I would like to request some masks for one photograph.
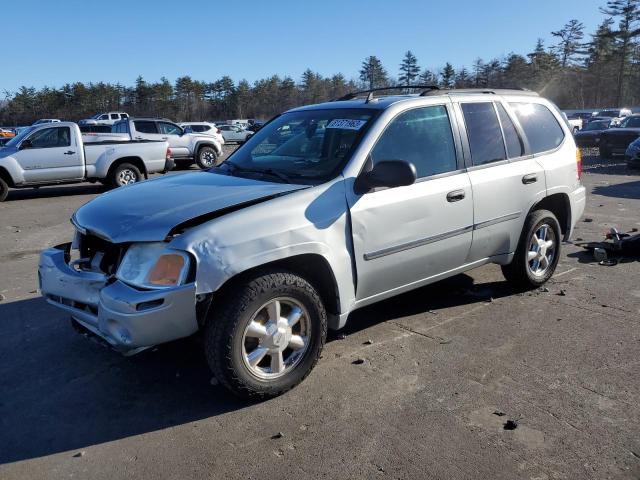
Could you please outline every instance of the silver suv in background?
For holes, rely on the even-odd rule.
[[[214,123],[206,122],[184,122],[179,124],[181,128],[183,128],[185,132],[190,133],[194,133],[213,136],[220,144],[220,145],[224,145],[225,141],[220,129]]]
[[[500,264],[506,278],[518,287],[535,288],[545,283],[553,274],[560,257],[562,239],[568,239],[585,206],[585,189],[581,184],[580,157],[568,126],[554,104],[528,91],[443,91],[430,87],[420,94],[374,97],[374,92],[355,93],[337,101],[290,110],[268,123],[217,168],[145,182],[99,196],[74,213],[75,241],[42,252],[39,267],[40,290],[49,303],[69,313],[77,327],[98,337],[116,349],[129,354],[201,331],[207,360],[216,378],[238,395],[265,397],[280,394],[304,380],[319,359],[328,329],[342,329],[353,310],[489,263]],[[84,258],[84,263],[69,265],[69,258]]]
[[[243,126],[235,124],[224,124],[218,126],[224,139],[226,143],[243,143],[250,137],[255,133],[244,128]]]

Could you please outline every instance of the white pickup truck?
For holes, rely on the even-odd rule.
[[[30,127],[24,130],[0,149],[0,201],[6,200],[9,188],[36,187],[46,185],[66,183],[93,182],[97,181],[114,186],[120,186],[137,182],[147,177],[149,173],[165,172],[174,167],[171,157],[171,151],[166,141],[132,141],[109,134],[105,135],[82,135],[77,124],[70,122],[58,122],[54,124],[43,124]]]
[[[223,152],[221,145],[215,138],[210,135],[191,133],[167,119],[149,118],[129,118],[115,123],[112,127],[113,134],[122,134],[133,140],[164,140],[168,142],[172,152],[172,158],[179,166],[187,166],[195,163],[202,169],[209,169],[221,163],[219,159]]]

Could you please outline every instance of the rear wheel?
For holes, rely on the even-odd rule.
[[[213,147],[204,146],[199,149],[198,154],[196,160],[197,165],[202,169],[208,169],[214,167],[217,163],[217,153]]]
[[[110,180],[111,185],[115,187],[120,187],[125,185],[129,185],[141,181],[142,177],[141,173],[137,167],[131,164],[127,163],[122,163],[113,169]]]
[[[501,267],[506,279],[520,287],[529,288],[535,288],[544,284],[553,274],[559,261],[561,232],[559,222],[552,212],[545,210],[538,210],[531,213],[526,220],[515,255],[511,264]]]
[[[1,177],[0,178],[0,202],[4,201],[6,199],[8,195],[9,187],[6,181]]]
[[[317,362],[325,342],[327,330],[327,315],[317,291],[304,279],[289,272],[269,272],[237,285],[226,292],[217,312],[209,319],[205,332],[205,351],[209,365],[217,379],[237,395],[245,397],[272,397],[283,393],[300,383],[311,371]]]

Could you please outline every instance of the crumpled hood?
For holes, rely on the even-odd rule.
[[[174,227],[197,217],[214,213],[221,210],[235,207],[301,189],[307,186],[273,183],[206,172],[192,173],[168,176],[158,179],[118,188],[102,195],[86,204],[76,211],[73,220],[76,225],[90,232],[115,243],[164,240]]]

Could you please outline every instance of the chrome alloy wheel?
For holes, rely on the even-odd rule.
[[[261,379],[271,380],[282,376],[295,368],[303,357],[309,346],[311,331],[311,324],[308,313],[302,304],[290,297],[278,297],[261,306],[252,317],[244,332],[242,340],[242,357],[245,365],[252,374]]]
[[[210,150],[204,150],[200,155],[200,160],[202,165],[208,168],[211,167],[215,166],[216,158],[216,156],[214,152]]]
[[[132,184],[137,182],[137,176],[135,172],[131,169],[125,168],[119,172],[118,177],[118,181],[120,185],[125,185]]]
[[[544,276],[548,270],[553,264],[556,252],[556,236],[552,227],[545,223],[540,226],[533,235],[531,239],[527,255],[527,262],[530,272],[534,275],[540,277]]]

